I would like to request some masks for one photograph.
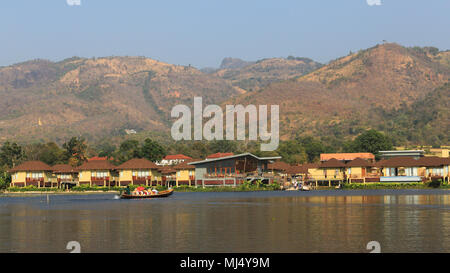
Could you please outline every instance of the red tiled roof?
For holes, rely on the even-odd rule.
[[[154,163],[144,158],[135,158],[127,161],[115,168],[116,169],[122,169],[120,170],[127,169],[159,169],[159,167]]]
[[[291,166],[290,164],[280,161],[276,161],[273,163],[268,164],[267,168],[270,170],[284,171],[288,170]]]
[[[185,159],[192,159],[191,157],[181,154],[178,154],[174,155],[167,155],[162,159],[169,160]]]
[[[351,161],[346,164],[347,167],[370,167],[374,165],[374,164],[364,159],[361,158],[357,158]]]
[[[72,166],[68,164],[57,164],[53,166],[52,165],[52,169],[54,173],[77,173],[78,171]]]
[[[339,160],[349,161],[358,158],[373,160],[375,160],[375,155],[371,153],[325,153],[320,155],[320,161],[327,161],[333,158]]]
[[[302,165],[304,167],[309,169],[318,168],[319,168],[319,165],[321,164],[317,163],[306,163]]]
[[[308,172],[308,167],[303,165],[292,165],[294,166],[289,166],[289,167],[286,172],[289,174],[299,174],[297,173],[307,174]]]
[[[159,170],[162,174],[169,174],[176,173],[176,170],[173,168],[169,166],[162,166],[164,167],[160,167]]]
[[[214,153],[216,154],[212,154],[206,157],[207,159],[220,158],[228,156],[231,156],[235,154],[233,153]]]
[[[386,160],[382,160],[376,163],[376,166],[381,167],[419,167],[420,165],[419,160],[417,160],[412,157],[394,157]]]
[[[28,162],[23,162],[23,163],[9,170],[9,172],[26,171],[51,171],[52,169],[50,166],[43,162],[39,161],[26,161]]]
[[[341,161],[334,158],[332,158],[324,162],[322,162],[319,166],[319,168],[339,168],[346,167],[345,163],[344,163]]]
[[[438,157],[432,156],[434,157],[423,157],[417,160],[420,165],[420,166],[427,167],[437,167],[441,166],[450,165],[450,158],[446,158]]]
[[[115,169],[115,166],[111,164],[108,160],[92,160],[94,161],[90,161],[86,162],[77,168],[79,170],[110,170]]]

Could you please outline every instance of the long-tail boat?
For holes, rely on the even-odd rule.
[[[129,193],[123,192],[120,197],[122,199],[135,199],[154,198],[158,198],[167,197],[173,194],[174,189],[167,189],[169,190],[160,191],[157,193],[152,192],[150,191],[146,192],[142,191],[141,192],[137,191]]]

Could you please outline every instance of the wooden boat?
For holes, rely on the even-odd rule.
[[[310,191],[311,189],[311,187],[307,185],[303,185],[300,190],[303,191]]]
[[[162,191],[161,191],[156,194],[139,195],[135,194],[126,194],[124,191],[120,197],[122,199],[139,199],[154,198],[158,198],[167,197],[173,194],[174,189],[170,189]]]

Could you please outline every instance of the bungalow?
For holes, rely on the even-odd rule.
[[[300,181],[304,181],[307,179],[308,175],[308,167],[304,165],[296,165],[290,166],[290,164],[286,171],[286,173],[292,177],[292,178],[296,178],[300,180]]]
[[[39,161],[27,161],[9,170],[12,178],[11,185],[13,187],[35,186],[40,187],[51,187],[53,186],[51,182],[52,168],[48,165],[43,162]]]
[[[111,173],[115,168],[115,166],[111,164],[108,160],[93,160],[86,162],[77,168],[79,172],[79,185],[87,185],[94,186],[92,185],[103,186],[111,186],[112,175]]]
[[[335,180],[339,180],[341,181],[346,179],[345,168],[346,170],[346,165],[344,162],[334,158],[332,158],[327,161],[323,162],[320,163],[318,167],[322,171],[322,175],[318,177],[314,177],[318,180],[329,180],[327,181]]]
[[[267,167],[268,168],[268,172],[282,176],[286,176],[287,174],[287,170],[291,168],[292,167],[290,164],[280,161],[276,161],[272,163],[269,163]]]
[[[290,180],[291,182],[290,176],[292,176],[292,174],[290,174],[288,170],[290,170],[292,166],[290,164],[280,161],[276,161],[272,163],[268,163],[267,168],[267,172],[272,175],[277,177],[279,182],[284,185],[284,184],[289,183]]]
[[[225,156],[223,157],[212,158],[200,161],[190,162],[187,164],[195,166],[195,172],[196,186],[235,186],[242,183],[246,180],[250,180],[251,181],[259,179],[270,183],[268,177],[264,177],[262,174],[268,170],[267,166],[270,161],[280,159],[280,156],[272,157],[258,157],[250,153],[244,153],[242,154]]]
[[[176,183],[176,172],[177,172],[173,167],[169,166],[163,166],[165,167],[160,167],[161,177],[161,185],[174,186]]]
[[[449,181],[449,172],[450,158],[434,157],[423,157],[418,160],[417,160],[419,166],[424,168],[424,169],[421,174],[421,175],[426,177],[428,180],[441,178],[445,181]]]
[[[361,158],[357,158],[353,160],[346,163],[346,175],[349,183],[354,182],[378,182],[379,180],[377,174],[373,171],[374,165],[375,164],[367,160]]]
[[[177,165],[172,168],[176,170],[176,186],[183,185],[187,185],[191,186],[195,184],[195,166],[187,164],[190,162],[199,161],[197,160],[187,160]]]
[[[420,165],[419,161],[411,157],[391,157],[391,158],[379,161],[376,165],[381,168],[382,172],[381,173],[380,182],[418,182],[422,181],[421,174],[419,173],[419,169]]]
[[[61,187],[67,185],[75,185],[77,184],[76,179],[78,174],[78,170],[70,165],[68,164],[59,164],[52,166],[52,171],[56,178],[54,182],[56,183],[57,187]]]
[[[135,158],[125,162],[114,169],[119,170],[118,186],[125,186],[130,184],[147,185],[145,186],[153,185],[153,183],[157,184],[158,181],[161,181],[161,175],[159,171],[159,167],[154,163],[144,158]]]
[[[306,169],[307,171],[307,175],[306,179],[309,180],[314,180],[314,177],[317,177],[324,173],[323,172],[323,171],[319,169],[319,167],[320,163],[305,163],[307,164],[302,164],[302,167]]]

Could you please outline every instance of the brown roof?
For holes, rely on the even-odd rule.
[[[285,171],[289,169],[292,166],[287,163],[280,161],[276,161],[273,163],[268,164],[267,168],[270,170],[278,170]]]
[[[308,169],[317,168],[319,168],[319,165],[321,164],[317,163],[306,163],[302,165],[304,167]]]
[[[174,155],[167,155],[162,159],[169,160],[185,159],[192,159],[191,157],[181,154],[178,154]]]
[[[159,169],[162,174],[169,174],[176,173],[176,170],[173,168],[169,166],[164,166],[160,168]]]
[[[52,169],[50,166],[43,162],[39,161],[26,161],[28,162],[23,162],[23,163],[9,170],[9,172],[26,171],[51,171]]]
[[[334,158],[333,158],[329,160],[321,163],[319,166],[319,168],[337,168],[346,167],[345,163],[344,163],[341,161]]]
[[[292,165],[294,166],[289,166],[289,167],[286,172],[289,174],[296,174],[301,173],[305,174],[308,173],[308,167],[303,165]]]
[[[420,165],[420,166],[429,167],[436,167],[440,166],[449,165],[450,163],[450,158],[446,158],[438,157],[432,156],[434,157],[423,157],[417,160]]]
[[[189,162],[193,162],[201,160],[199,159],[187,159],[189,160],[185,160],[185,161],[178,164],[173,167],[173,169],[178,170],[195,169],[195,166],[193,165],[188,165]]]
[[[53,166],[52,165],[52,169],[54,173],[74,173],[78,172],[77,169],[68,164],[57,164]]]
[[[417,160],[412,157],[395,157],[377,162],[376,166],[381,167],[416,167],[420,166],[419,161],[420,160]]]
[[[369,159],[370,160],[375,160],[375,155],[371,153],[323,153],[325,154],[320,154],[320,160],[323,161],[328,161],[333,158],[339,160],[343,160],[348,161],[353,160],[357,158]]]
[[[86,162],[77,168],[79,170],[111,170],[116,168],[116,167],[106,160],[92,160],[94,161],[90,161]]]
[[[159,169],[159,167],[154,163],[144,158],[134,158],[127,161],[115,168],[116,169]]]
[[[361,158],[357,158],[351,161],[346,164],[347,167],[370,167],[374,165],[374,164],[364,159]]]

